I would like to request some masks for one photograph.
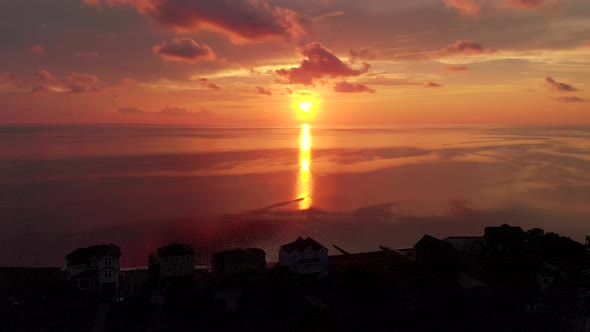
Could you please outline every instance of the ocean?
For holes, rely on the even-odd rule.
[[[276,261],[280,245],[294,240],[299,236],[311,236],[336,253],[333,244],[353,252],[378,250],[379,245],[395,248],[411,247],[424,233],[439,237],[482,235],[484,226],[504,224],[519,225],[525,229],[538,227],[583,241],[590,232],[590,127],[461,126],[326,127],[303,124],[299,126],[280,128],[199,128],[166,126],[3,126],[0,131],[0,266],[61,266],[65,255],[75,248],[102,243],[113,243],[122,247],[124,266],[147,265],[147,255],[159,246],[175,242],[189,243],[195,247],[199,262],[206,265],[212,251],[239,247],[259,247],[267,251],[267,261]]]

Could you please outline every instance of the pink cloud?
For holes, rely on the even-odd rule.
[[[449,7],[453,8],[457,10],[461,13],[465,15],[473,16],[479,14],[482,8],[482,5],[480,1],[472,0],[444,0],[444,3]]]
[[[367,72],[370,68],[369,64],[363,63],[362,69],[354,69],[344,62],[318,42],[314,42],[303,47],[302,53],[307,59],[303,60],[298,67],[294,67],[287,69],[276,70],[275,73],[282,78],[288,83],[293,84],[314,85],[314,80],[326,77],[355,77]]]
[[[261,87],[256,87],[256,93],[259,94],[263,95],[267,95],[271,96],[272,94],[273,93],[269,90],[265,89]]]
[[[165,60],[172,61],[193,63],[204,60],[211,60],[215,59],[215,55],[211,48],[207,45],[199,43],[188,37],[173,38],[170,42],[159,43],[153,47],[153,51]]]
[[[335,92],[346,93],[360,93],[362,92],[375,93],[375,90],[366,86],[366,85],[355,83],[349,83],[345,81],[337,82],[334,86],[334,90]]]
[[[434,88],[440,87],[444,86],[442,85],[441,84],[430,81],[425,83],[424,82],[424,86],[430,88]]]
[[[211,82],[206,78],[199,78],[198,80],[201,85],[201,86],[217,91],[221,90],[221,87]]]
[[[281,38],[286,40],[306,34],[303,21],[295,11],[272,4],[265,0],[159,0],[155,1],[147,0],[83,0],[88,4],[94,6],[102,6],[127,5],[135,7],[137,11],[152,18],[162,25],[177,32],[195,32],[203,30],[211,30],[223,33],[228,36],[235,42],[256,41],[269,38]]]
[[[546,77],[545,81],[548,87],[559,92],[573,92],[578,91],[578,89],[571,85],[566,83],[558,82],[552,78],[550,77]]]
[[[28,49],[29,52],[34,53],[44,53],[45,51],[45,47],[43,45],[39,44],[37,44],[30,46]]]
[[[505,4],[508,6],[522,8],[528,9],[532,9],[537,8],[543,5],[546,1],[547,0],[505,0]]]

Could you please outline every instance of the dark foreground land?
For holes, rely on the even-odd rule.
[[[441,240],[426,235],[413,248],[394,250],[382,247],[376,252],[330,256],[328,275],[296,275],[279,266],[272,267],[256,278],[215,279],[207,270],[190,276],[162,281],[149,270],[123,273],[122,295],[116,299],[73,290],[60,269],[30,269],[0,268],[0,330],[5,331],[590,331],[590,254],[587,247],[568,238],[534,229],[527,232],[486,229],[486,237],[458,237]]]

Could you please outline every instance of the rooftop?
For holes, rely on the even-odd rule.
[[[80,248],[75,250],[69,254],[65,258],[72,264],[83,264],[88,262],[91,258],[95,258],[100,259],[106,256],[110,256],[116,258],[121,258],[121,251],[119,247],[113,244],[109,244],[107,245],[96,245],[85,248]]]
[[[307,248],[311,247],[315,251],[323,249],[329,250],[318,242],[313,239],[309,237],[305,239],[298,237],[296,241],[286,244],[281,246],[281,249],[288,253],[298,252],[303,253]]]

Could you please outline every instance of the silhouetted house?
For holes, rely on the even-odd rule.
[[[341,274],[345,277],[366,277],[386,280],[389,284],[406,287],[410,287],[416,283],[417,276],[416,263],[403,254],[393,250],[330,256],[329,259],[329,270],[331,276]]]
[[[499,227],[485,227],[484,241],[485,249],[488,253],[507,253],[507,254],[519,252],[525,247],[525,233],[521,227],[504,224]]]
[[[441,240],[429,235],[424,235],[414,246],[416,262],[430,271],[439,274],[439,276],[445,279],[454,278],[458,272],[457,254],[453,247],[450,243]]]
[[[287,267],[290,271],[299,274],[327,273],[328,267],[328,249],[316,241],[309,237],[305,239],[298,237],[298,239],[291,243],[281,246],[279,253],[279,265]]]
[[[156,258],[159,265],[160,280],[172,277],[189,276],[194,274],[194,268],[195,264],[194,253],[192,246],[184,244],[175,243],[175,244],[168,245],[157,249],[157,254]]]
[[[213,276],[216,278],[229,278],[252,277],[256,277],[261,275],[264,273],[266,266],[265,251],[258,248],[243,249],[238,249],[230,250],[214,253],[211,262]]]
[[[81,248],[77,249],[66,256],[66,271],[69,279],[78,289],[99,291],[105,293],[116,294],[119,287],[120,265],[121,251],[119,247],[110,243],[109,245],[97,245],[86,248]]]
[[[586,247],[590,248],[590,235],[587,235],[586,238]]]
[[[479,236],[480,237],[471,236],[473,237],[462,236],[460,237],[454,236],[452,237],[448,237],[442,240],[451,245],[456,251],[463,252],[469,252],[473,254],[479,254],[483,251],[484,241],[483,237]]]

